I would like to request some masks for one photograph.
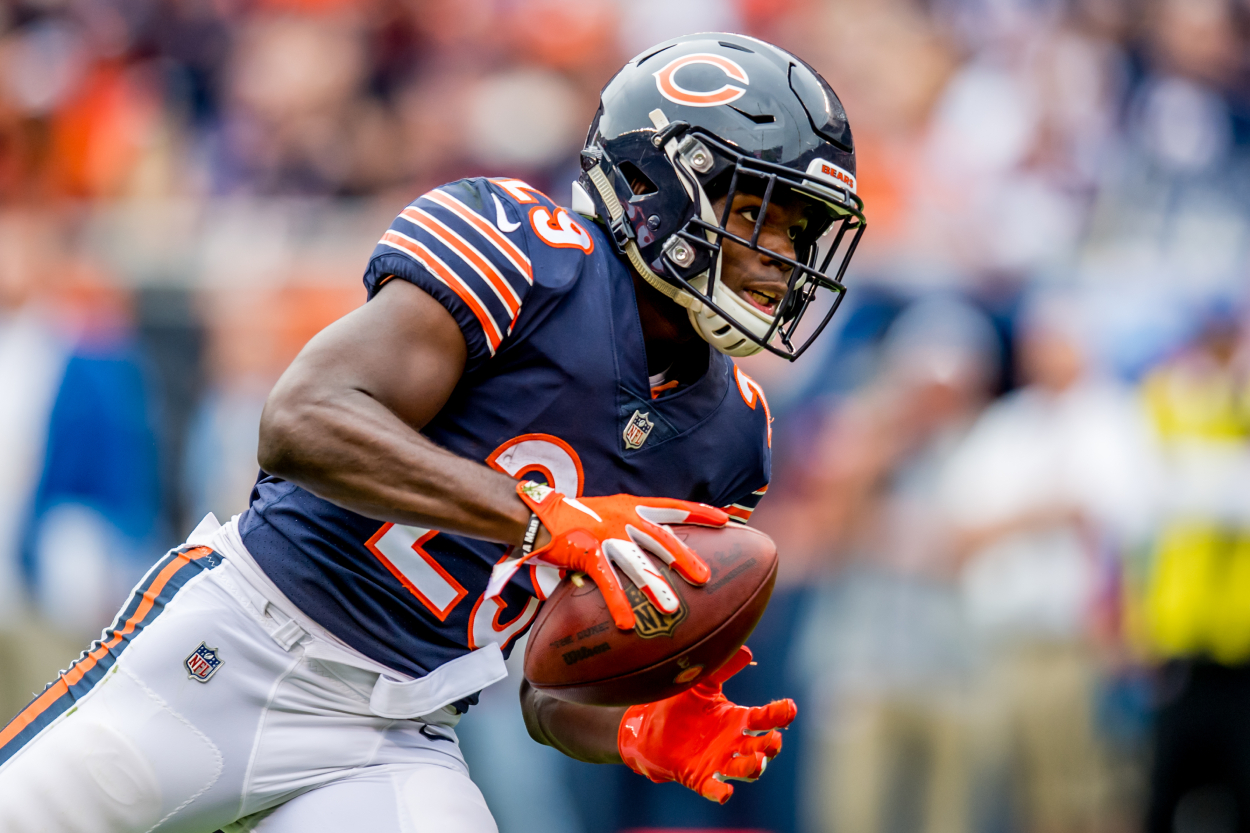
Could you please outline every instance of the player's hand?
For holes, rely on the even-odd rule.
[[[521,561],[499,565],[487,591],[502,589],[498,577],[512,572],[524,562],[542,564],[586,573],[598,587],[618,628],[633,629],[636,619],[613,565],[618,566],[660,611],[667,613],[677,612],[681,604],[675,592],[642,550],[650,551],[692,584],[704,584],[711,574],[707,565],[663,524],[684,523],[718,527],[726,525],[729,516],[722,510],[703,504],[666,498],[646,498],[624,495],[575,499],[528,480],[519,482],[516,491],[536,515],[552,537],[550,542]]]
[[[618,730],[618,746],[624,763],[656,783],[675,781],[709,799],[724,804],[734,792],[726,779],[753,781],[763,773],[768,761],[777,755],[783,745],[780,729],[790,725],[798,711],[793,699],[777,700],[765,706],[748,708],[733,704],[722,694],[722,684],[750,662],[752,653],[744,645],[726,665],[686,692],[654,703],[628,708]]]

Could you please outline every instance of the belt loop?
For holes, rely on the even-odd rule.
[[[287,652],[308,633],[293,619],[289,619],[271,633],[271,637]],[[270,610],[274,609],[270,605]]]

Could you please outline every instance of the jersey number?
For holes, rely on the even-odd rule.
[[[441,621],[445,621],[455,607],[468,595],[468,590],[423,547],[439,532],[423,528],[389,523],[383,526],[365,543],[366,547],[402,585]],[[566,443],[550,434],[526,434],[505,442],[487,458],[486,464],[517,479],[536,472],[555,490],[580,497],[583,484],[583,470],[578,454]],[[540,598],[530,597],[521,613],[508,622],[499,622],[506,605],[499,597],[486,602],[480,595],[475,601],[471,612],[467,636],[470,650],[496,641],[503,648],[529,625],[538,611],[539,606],[559,581],[558,571],[548,567],[531,567],[531,580]]]
[[[594,242],[586,230],[574,220],[564,208],[556,207],[553,214],[544,205],[530,209],[529,216],[533,231],[548,245],[559,248],[577,248],[587,254],[593,253]]]

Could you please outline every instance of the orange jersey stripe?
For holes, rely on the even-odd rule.
[[[142,596],[142,601],[121,630],[115,632],[113,637],[78,661],[54,683],[12,720],[0,733],[0,748],[6,744],[41,715],[45,710],[61,697],[68,693],[70,685],[75,684],[128,635],[134,631],[151,610],[161,592],[175,574],[187,564],[212,551],[206,547],[198,547],[180,554],[161,570]]]
[[[756,407],[756,400],[762,403],[765,414],[767,430],[767,445],[771,449],[772,427],[772,419],[768,403],[761,386],[752,378],[746,374],[735,364],[734,372],[742,398],[753,411]]]
[[[753,510],[743,508],[735,506],[725,507],[724,511],[732,517],[738,518],[744,520],[749,519]]]
[[[491,178],[490,181],[505,190],[520,203],[537,203],[539,195],[550,200],[546,195],[521,180],[513,178]]]
[[[650,388],[651,399],[655,399],[664,391],[677,387],[679,384],[679,380],[673,380]]]
[[[510,240],[485,219],[456,199],[436,189],[425,196],[454,213],[472,226],[492,243],[523,275],[528,283],[532,284],[533,280],[532,266],[528,257]]]
[[[513,322],[520,308],[521,301],[516,292],[494,265],[485,259],[482,255],[455,232],[435,217],[422,210],[409,207],[402,212],[401,216],[423,229],[458,254],[477,271],[482,278],[489,284],[496,295],[508,310]]]
[[[381,242],[406,251],[414,256],[441,281],[460,297],[472,311],[482,327],[492,354],[502,341],[503,336],[494,320],[472,289],[422,244],[389,229],[383,236]]]

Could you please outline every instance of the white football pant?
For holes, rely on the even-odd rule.
[[[370,712],[370,694],[380,674],[362,665],[307,656],[344,655],[340,645],[325,651],[327,639],[307,632],[275,608],[242,568],[204,546],[172,551],[147,574],[106,635],[0,733],[0,833],[139,833],[143,831],[295,833],[495,833],[496,826],[461,756],[449,711],[425,720],[383,718]]]

